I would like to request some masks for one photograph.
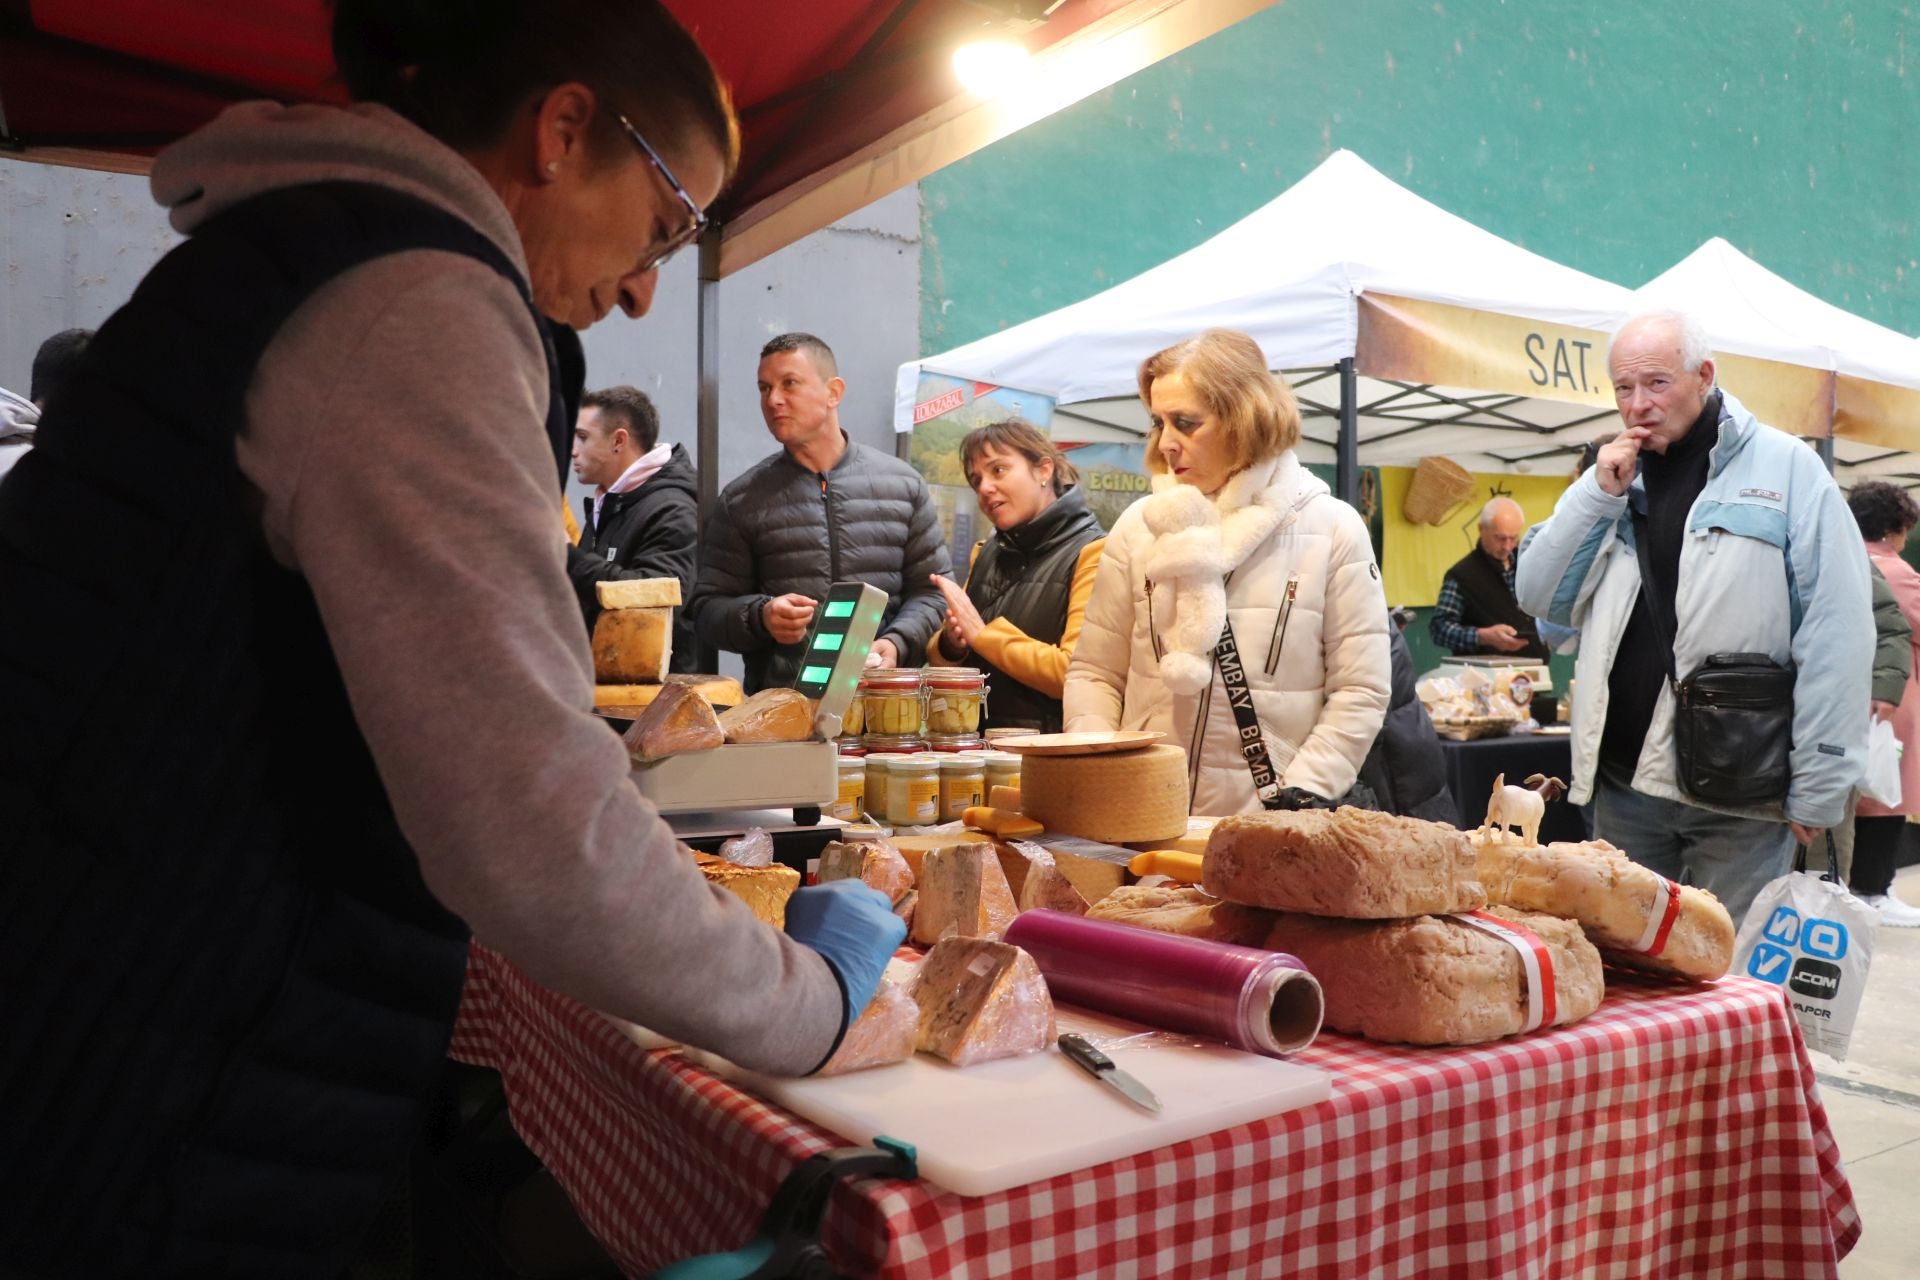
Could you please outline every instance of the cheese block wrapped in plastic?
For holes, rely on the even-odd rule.
[[[1336,810],[1273,812],[1224,818],[1215,825],[1205,853],[1203,887],[1214,896],[1252,906],[1353,919],[1385,919],[1476,910],[1486,904],[1486,894],[1476,878],[1474,850],[1464,834],[1447,825],[1344,806]]]
[[[893,909],[894,913],[906,923],[910,934],[914,918],[917,912],[918,894],[917,889],[910,891],[894,904]]]
[[[602,684],[659,683],[667,676],[671,657],[672,629],[672,609],[668,608],[605,609],[595,622],[591,644],[596,680]]]
[[[912,992],[918,1008],[917,1048],[961,1066],[1040,1051],[1055,1043],[1056,1031],[1052,1002],[1042,975],[1032,957],[1019,948],[989,939],[955,937],[938,942],[923,961]]]
[[[1010,844],[995,843],[1002,869],[1006,872],[1020,912],[1038,909],[1049,909],[1076,915],[1086,915],[1089,909],[1088,901],[1058,867],[1054,854],[1044,847],[1025,841],[1015,841]]]
[[[920,1009],[911,994],[902,986],[883,980],[861,1015],[847,1030],[840,1045],[816,1075],[831,1076],[906,1061],[916,1050]]]
[[[822,882],[839,879],[858,879],[887,896],[890,902],[897,904],[914,888],[915,880],[907,861],[889,842],[881,841],[831,842],[822,849],[817,878]]]
[[[1584,1019],[1598,1007],[1604,988],[1600,955],[1572,921],[1502,908],[1499,912],[1380,921],[1333,919],[1286,913],[1276,919],[1265,946],[1295,955],[1320,982],[1325,994],[1325,1026],[1380,1041],[1428,1045],[1469,1045]]]
[[[712,749],[724,744],[725,738],[715,710],[693,690],[682,684],[663,684],[654,699],[623,735],[630,756],[638,763],[646,763],[681,752]]]
[[[1135,885],[1118,888],[1088,909],[1088,917],[1214,941],[1254,947],[1264,946],[1276,918],[1276,912],[1224,902],[1195,887],[1166,885],[1156,886]]]
[[[752,695],[745,702],[720,714],[719,722],[728,744],[802,741],[813,737],[813,709],[807,698],[792,688],[767,688]]]
[[[980,842],[930,850],[923,861],[911,937],[919,945],[932,945],[949,936],[999,938],[1019,911],[992,843]]]
[[[1527,846],[1475,838],[1479,877],[1492,902],[1573,919],[1610,961],[1641,970],[1696,980],[1714,980],[1730,971],[1735,942],[1735,925],[1725,907],[1707,890],[1674,884],[1604,841]]]
[[[705,854],[697,854],[696,859],[702,872],[708,880],[743,900],[760,919],[777,929],[784,929],[786,903],[800,883],[800,872],[780,864],[761,867],[747,867]]]

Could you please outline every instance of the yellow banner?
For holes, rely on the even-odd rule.
[[[1762,422],[1796,436],[1823,437],[1831,433],[1835,391],[1834,374],[1825,371],[1740,355],[1716,355],[1716,380]]]
[[[1508,496],[1520,504],[1530,525],[1547,519],[1570,480],[1570,475],[1550,476],[1474,473],[1472,491],[1439,526],[1409,523],[1401,509],[1414,472],[1410,467],[1381,467],[1383,587],[1389,604],[1426,607],[1435,603],[1445,572],[1478,543],[1478,516],[1485,503],[1494,496]]]
[[[1360,296],[1356,367],[1361,374],[1389,380],[1518,395],[1608,407],[1614,403],[1606,362],[1607,333],[1420,300],[1368,293]]]
[[[1843,376],[1837,380],[1834,435],[1896,450],[1920,452],[1920,390]]]

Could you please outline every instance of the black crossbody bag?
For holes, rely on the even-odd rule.
[[[1673,733],[1679,786],[1687,795],[1708,803],[1732,807],[1745,807],[1782,800],[1788,792],[1791,776],[1794,671],[1759,653],[1714,653],[1683,680],[1676,677],[1673,655],[1677,621],[1664,615],[1654,584],[1645,512],[1636,508],[1631,515],[1647,608],[1659,635],[1675,704]]]

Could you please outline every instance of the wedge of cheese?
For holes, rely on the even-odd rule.
[[[695,854],[700,869],[707,879],[745,902],[760,919],[777,929],[784,930],[786,903],[800,884],[800,872],[780,864],[761,867],[745,867],[707,854]]]
[[[1029,864],[1016,900],[1020,911],[1047,909],[1085,916],[1089,909],[1088,901],[1058,867],[1055,855],[1045,848],[1025,842],[1016,842],[1014,847],[1025,856]]]
[[[724,745],[725,739],[717,714],[709,704],[685,685],[663,684],[657,697],[623,735],[629,754],[636,763],[647,763],[682,752],[712,749]]]
[[[807,698],[794,689],[777,687],[762,690],[720,715],[720,724],[728,744],[802,741],[813,737],[813,708]]]
[[[981,843],[985,839],[979,832],[959,830],[916,835],[895,835],[890,842],[906,860],[917,884],[923,879],[925,857],[933,850]]]
[[[999,938],[1019,911],[992,843],[981,842],[931,850],[924,859],[911,936],[916,943],[931,946],[950,936]]]
[[[592,637],[592,651],[596,680],[603,684],[656,683],[663,681],[668,673],[672,649],[672,610],[668,608],[605,609],[596,621]]]
[[[1006,839],[1020,839],[1041,834],[1045,829],[1040,823],[1024,816],[1016,810],[1008,810],[984,806],[971,806],[964,809],[961,820],[967,827]]]
[[[816,1075],[831,1076],[905,1061],[917,1050],[919,1007],[909,991],[884,979],[862,1014],[847,1030],[838,1049]]]
[[[836,842],[826,844],[821,853],[817,877],[822,882],[840,879],[858,879],[887,896],[889,901],[896,904],[914,889],[915,877],[906,860],[896,848],[886,841]]]
[[[670,674],[664,682],[656,684],[597,684],[595,691],[595,706],[605,714],[627,719],[637,718],[638,712],[653,701],[665,685],[685,684],[716,708],[733,707],[744,701],[745,695],[738,681],[731,678],[708,675]]]
[[[989,804],[992,808],[1015,813],[1022,813],[1022,800],[1021,789],[1016,786],[994,785],[989,791]]]
[[[1018,947],[981,938],[950,938],[935,945],[922,964],[912,992],[918,1008],[917,1048],[961,1066],[1041,1051],[1053,1044],[1057,1036],[1052,1002],[1044,980],[1033,958]]]
[[[680,581],[673,577],[598,582],[594,587],[598,602],[603,610],[638,608],[668,608],[681,606],[683,602]]]

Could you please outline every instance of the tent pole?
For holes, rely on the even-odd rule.
[[[721,226],[711,224],[698,242],[698,278],[696,300],[697,346],[697,492],[698,518],[701,529],[716,508],[719,491],[720,446],[719,411],[720,320],[720,262]],[[703,640],[698,643],[699,671],[718,672],[718,652]]]
[[[1818,438],[1817,443],[1818,454],[1830,475],[1834,473],[1836,464],[1835,460],[1834,439],[1829,435]]]
[[[1336,448],[1336,477],[1338,496],[1351,505],[1358,506],[1359,473],[1357,454],[1357,378],[1352,356],[1339,360],[1340,390],[1340,422]]]

